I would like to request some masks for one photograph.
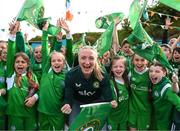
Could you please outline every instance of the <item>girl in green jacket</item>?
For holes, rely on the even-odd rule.
[[[122,56],[116,56],[112,59],[111,66],[111,82],[110,80],[112,91],[113,89],[113,96],[116,101],[117,101],[118,105],[116,108],[113,108],[108,118],[108,129],[111,130],[127,130],[128,114],[128,104],[129,96],[128,89],[129,85],[127,73],[126,64],[126,58]]]
[[[7,102],[7,108],[6,112],[8,116],[8,129],[11,130],[35,130],[37,127],[36,118],[35,114],[36,110],[35,104],[38,98],[38,95],[34,93],[37,91],[38,87],[38,82],[36,76],[29,70],[30,62],[29,58],[25,53],[19,52],[21,53],[16,53],[16,49],[15,38],[16,33],[19,29],[19,22],[15,22],[10,24],[10,37],[8,41],[7,68],[7,93],[8,97]]]
[[[39,101],[38,105],[40,130],[63,130],[64,128],[65,119],[64,115],[61,111],[61,108],[63,104],[64,98],[64,85],[65,73],[63,69],[65,62],[65,58],[63,54],[59,52],[55,51],[52,51],[49,55],[48,40],[48,35],[47,33],[48,23],[46,23],[43,28],[42,45],[42,63],[43,71],[41,80],[40,84],[39,97]]]

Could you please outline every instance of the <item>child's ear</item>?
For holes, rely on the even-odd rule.
[[[163,72],[163,77],[167,76],[166,75],[166,72]]]
[[[164,78],[167,74],[168,73],[167,70],[163,70],[163,76]]]

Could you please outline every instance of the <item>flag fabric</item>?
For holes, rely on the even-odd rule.
[[[143,12],[146,6],[147,2],[147,0],[133,0],[133,2],[132,2],[129,10],[129,14],[130,26],[133,30],[138,22],[139,22]],[[144,2],[142,4],[139,2]]]
[[[112,22],[114,22],[114,20],[119,19],[120,21],[124,18],[124,14],[120,12],[118,13],[114,13],[100,17],[96,19],[95,23],[97,28],[102,29],[100,28],[104,29],[107,29]]]
[[[138,22],[135,27],[133,31],[129,37],[128,38],[128,42],[132,43],[133,45],[136,44],[140,44],[145,43],[147,44],[143,46],[146,46],[154,44],[153,43],[153,41],[147,33],[142,26],[142,24]]]
[[[73,130],[80,131],[90,130],[92,131],[101,130],[103,127],[111,110],[111,104],[108,102],[104,102],[102,103],[98,103],[83,105],[80,107],[82,108],[80,114],[78,115],[70,126],[69,129],[71,131],[75,131]]]
[[[50,22],[49,23],[49,24],[48,28],[47,33],[54,36],[58,35],[56,34],[61,31],[61,28],[54,25],[50,24],[51,17],[46,17],[48,18],[41,18],[37,20],[37,23],[38,29],[42,30],[43,27],[46,21]]]
[[[112,42],[114,29],[115,26],[113,21],[110,25],[100,37],[96,42],[95,46],[94,46],[97,50],[99,56],[101,56],[112,47]]]
[[[159,0],[159,2],[174,9],[178,11],[180,11],[180,0]]]
[[[50,17],[46,18],[42,18],[44,17],[44,10],[45,12],[43,0],[26,0],[23,5],[20,11],[17,16],[17,20],[20,21],[26,20],[27,22],[38,29],[42,30],[43,26],[45,23],[45,22],[50,20],[51,19]],[[48,31],[47,29],[48,34],[55,36],[56,36],[56,35],[60,30],[61,29],[51,24],[49,24]]]
[[[73,15],[71,9],[71,4],[70,0],[66,0],[66,5],[65,3],[66,7],[66,20],[68,21],[72,21],[73,17]]]
[[[131,34],[131,35],[128,36],[127,40],[130,45],[132,49],[135,53],[151,62],[153,61],[154,57],[153,53],[152,52],[153,41],[152,40],[143,28],[141,24],[142,23],[137,23],[137,25],[136,26]]]
[[[141,24],[142,23],[137,23],[137,24],[130,36],[127,39],[127,40],[130,45],[132,49],[135,53],[151,62],[153,62],[155,60],[162,64],[162,66],[168,69],[169,69],[170,72],[172,72],[172,67],[169,63],[164,53],[161,48],[157,43],[153,42],[153,41],[147,33],[143,28]]]
[[[86,45],[85,40],[85,34],[83,34],[80,39],[73,44],[72,50],[73,54],[77,54],[80,48],[84,45]]]
[[[18,21],[22,21],[25,20],[31,24],[32,25],[38,28],[37,24],[37,20],[43,18],[44,14],[44,7],[43,0],[26,0],[23,5],[16,18],[17,18]]]
[[[99,56],[102,56],[104,53],[112,48],[114,29],[115,29],[115,24],[114,22],[118,20],[120,21],[124,18],[124,14],[120,12],[116,13],[114,13],[103,16],[96,19],[95,23],[97,28],[102,29],[106,29],[100,37],[96,42],[94,47],[96,48]]]
[[[163,67],[167,68],[170,72],[174,72],[172,67],[167,59],[166,54],[165,56],[164,52],[160,46],[156,43],[155,45],[154,43],[154,49],[153,47],[155,55],[155,60],[161,63]]]

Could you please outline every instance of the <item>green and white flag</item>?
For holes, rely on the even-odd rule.
[[[16,18],[17,18],[18,21],[22,21],[25,20],[37,28],[38,28],[37,23],[38,19],[40,19],[44,17],[44,5],[43,0],[25,0],[25,1],[20,10]]]
[[[105,29],[107,29],[111,23],[115,21],[117,19],[119,19],[119,21],[122,21],[123,17],[124,19],[124,14],[120,12],[118,13],[114,13],[100,17],[96,19],[95,24],[97,28],[102,29],[100,28]]]
[[[152,45],[155,47],[153,48],[155,55],[155,60],[161,63],[163,67],[167,68],[170,72],[173,72],[173,68],[172,67],[167,59],[167,58],[164,52],[160,46],[156,43],[157,44]]]
[[[159,0],[159,2],[174,9],[178,11],[180,11],[180,0]]]
[[[138,22],[139,23],[141,17],[144,11],[147,4],[147,0],[133,0],[133,3],[132,1],[131,5],[129,9],[129,14],[130,26],[133,30]]]
[[[44,16],[45,11],[44,6],[43,0],[25,0],[25,1],[16,18],[17,18],[18,21],[22,21],[24,20],[28,22],[30,24],[38,29],[42,30],[43,25],[44,27],[45,22],[50,20],[51,19],[50,17],[46,18],[43,18]],[[61,29],[51,24],[49,24],[48,31],[47,29],[48,34],[55,36],[60,30]]]
[[[124,19],[124,14],[120,12],[118,13],[114,13],[110,14],[100,17],[97,19],[96,19],[95,23],[97,28],[102,29],[106,29],[100,37],[96,42],[94,46],[95,49],[96,47],[99,56],[102,56],[104,53],[112,48],[113,40],[113,35],[115,27],[115,21],[122,21],[123,17]]]
[[[128,38],[128,42],[133,45],[138,44],[140,44],[145,43],[146,45],[144,46],[149,46],[153,44],[153,41],[147,33],[142,26],[142,24],[141,23],[137,23],[134,29],[133,30],[133,31],[129,37]]]
[[[98,103],[83,105],[79,106],[82,108],[80,113],[73,122],[70,126],[69,129],[71,131],[92,131],[101,130],[103,127],[112,108],[110,103],[108,102],[104,102],[102,103]]]
[[[100,37],[96,42],[95,46],[94,46],[97,50],[99,56],[101,56],[112,47],[112,42],[114,29],[115,26],[113,21],[110,25]]]
[[[85,33],[81,35],[80,39],[73,44],[72,50],[73,54],[74,54],[78,53],[80,48],[85,45],[86,45],[85,38],[86,34]]]
[[[153,41],[144,29],[141,24],[142,23],[137,23],[133,31],[129,37],[128,36],[127,40],[130,45],[132,49],[135,53],[151,62],[153,62],[155,60],[161,63],[162,65],[163,66],[171,71],[172,71],[172,67],[168,61],[164,53],[161,48],[157,43],[153,42]]]

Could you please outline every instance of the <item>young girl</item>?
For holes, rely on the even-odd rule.
[[[155,130],[170,130],[172,113],[172,110],[173,104],[177,110],[180,111],[180,99],[177,95],[173,90],[172,88],[172,84],[168,78],[166,76],[166,69],[161,65],[158,63],[154,63],[154,64],[150,66],[149,72],[149,76],[151,81],[153,85],[152,92],[153,105],[154,111],[154,116]]]
[[[14,23],[16,24],[10,24],[10,38],[8,42],[7,66],[7,89],[8,99],[7,103],[8,103],[7,107],[8,121],[8,129],[11,130],[35,130],[37,127],[35,112],[36,112],[35,102],[36,102],[38,97],[37,94],[30,92],[33,90],[37,90],[38,88],[38,84],[36,76],[30,71],[29,70],[30,62],[28,56],[24,53],[17,53],[15,56],[16,50],[15,42],[14,44],[15,39],[15,35],[18,29],[18,22]]]
[[[149,93],[150,79],[149,81],[148,69],[147,67],[148,61],[136,54],[133,57],[132,62],[134,67],[130,69],[129,78],[130,76],[130,83],[131,91],[129,103],[129,124],[130,130],[146,130],[150,127],[151,115],[151,105],[148,99]]]
[[[43,29],[42,46],[42,63],[43,71],[40,86],[39,97],[39,101],[38,106],[39,116],[40,130],[63,130],[64,128],[64,115],[61,111],[61,109],[64,99],[64,85],[65,73],[63,69],[65,63],[65,59],[63,54],[59,52],[55,51],[52,52],[49,57],[48,43],[47,38],[48,40],[48,36],[46,31],[48,27],[48,23],[46,23]]]
[[[116,56],[112,59],[111,66],[111,85],[112,89],[114,93],[113,93],[116,100],[118,104],[118,106],[112,110],[109,116],[108,121],[108,126],[109,130],[127,130],[128,112],[128,104],[129,96],[128,89],[127,89],[129,85],[127,73],[126,66],[126,61],[125,57],[121,56]]]

